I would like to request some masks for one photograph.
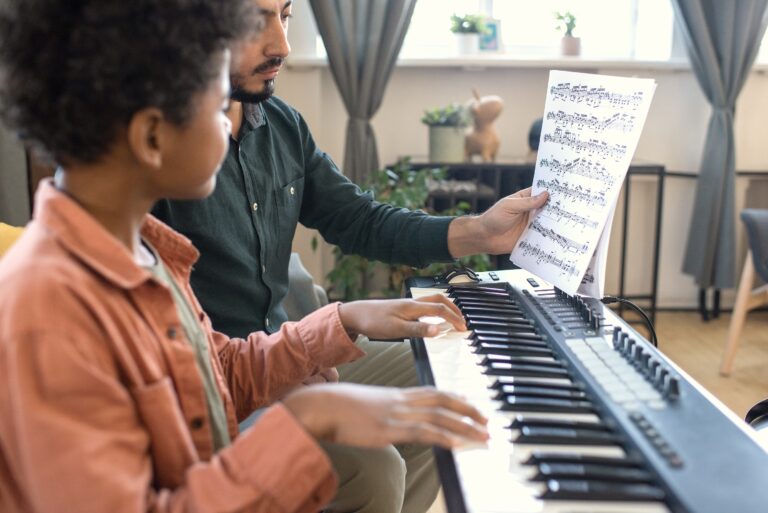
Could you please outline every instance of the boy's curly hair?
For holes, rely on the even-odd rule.
[[[218,73],[223,51],[233,43],[258,29],[259,19],[251,0],[0,0],[0,115],[5,123],[45,158],[59,162],[72,160],[87,163],[97,161],[113,143],[119,127],[126,126],[136,111],[151,106],[159,108],[173,122],[183,125],[194,113],[193,97],[206,89]]]

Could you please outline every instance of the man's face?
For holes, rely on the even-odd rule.
[[[238,61],[231,74],[232,99],[247,103],[258,103],[270,97],[274,91],[274,81],[290,50],[287,38],[288,21],[291,16],[292,6],[292,0],[253,0],[263,15],[264,28],[256,37],[242,45],[239,51]]]

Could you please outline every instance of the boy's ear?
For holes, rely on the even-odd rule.
[[[135,113],[129,123],[127,133],[129,146],[135,158],[141,165],[157,169],[161,168],[163,161],[163,147],[162,126],[165,118],[159,108],[149,107]]]

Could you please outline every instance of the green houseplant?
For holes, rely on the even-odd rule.
[[[457,48],[459,54],[473,54],[479,52],[479,39],[480,35],[485,33],[486,29],[484,18],[482,15],[472,14],[468,14],[461,16],[454,13],[451,17],[451,31],[456,34]]]
[[[436,163],[452,163],[464,161],[464,141],[466,128],[470,123],[470,114],[467,108],[462,105],[451,104],[446,106],[425,111],[421,121],[429,127],[429,161]]]
[[[555,12],[555,18],[558,22],[557,29],[563,32],[564,34],[561,40],[561,54],[565,56],[578,56],[580,53],[580,38],[574,36],[573,32],[576,26],[576,18],[569,10],[563,13],[559,12]]]
[[[453,265],[449,264],[434,264],[422,269],[417,269],[403,265],[391,265],[369,260],[357,255],[346,255],[336,246],[334,252],[336,263],[334,268],[326,277],[330,284],[329,295],[334,298],[348,301],[370,297],[372,284],[376,275],[384,275],[384,287],[373,295],[380,297],[401,297],[403,282],[409,277],[419,275],[426,276],[440,274]],[[412,170],[408,159],[403,159],[391,168],[376,172],[368,184],[369,189],[377,201],[412,210],[424,210],[429,193],[428,180],[442,180],[446,174],[445,169],[439,168]],[[488,255],[475,255],[470,257],[462,258],[461,262],[477,271],[484,271],[490,269],[490,260]],[[438,213],[444,215],[462,215],[468,213],[469,205],[460,203],[456,208]]]

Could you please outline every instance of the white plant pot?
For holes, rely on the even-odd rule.
[[[479,34],[475,33],[457,33],[455,34],[457,45],[457,51],[459,55],[470,55],[479,53]]]
[[[564,56],[579,56],[581,52],[581,46],[579,37],[568,36],[564,36],[561,40],[561,54]]]
[[[441,126],[429,126],[429,161],[435,163],[458,163],[464,161],[464,151],[465,127]]]

